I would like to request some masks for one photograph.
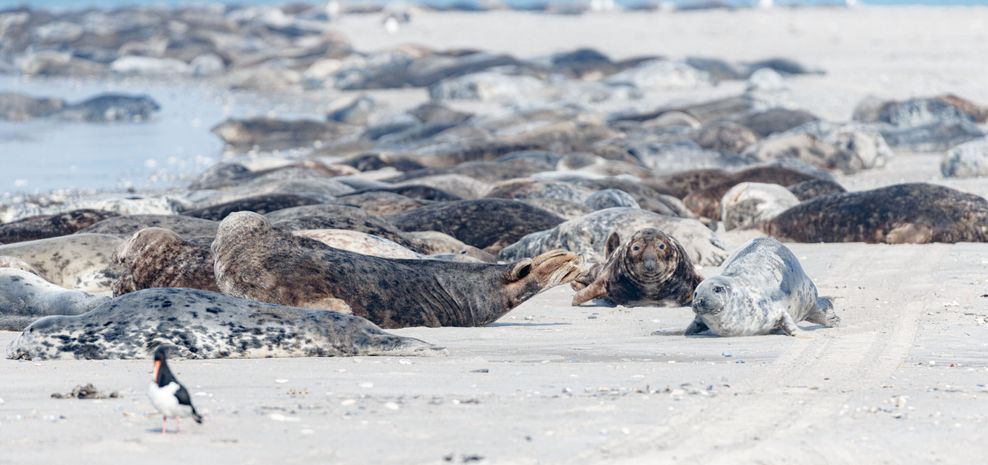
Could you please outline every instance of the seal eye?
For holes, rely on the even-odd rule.
[[[638,252],[641,250],[641,246],[637,244],[636,244],[632,247],[632,251],[634,252]]]
[[[661,250],[665,250],[666,249],[666,245],[664,244],[659,244],[659,247],[657,247]]]
[[[723,287],[719,286],[715,286],[714,288],[714,292],[719,294],[722,293],[723,293],[724,289]]]

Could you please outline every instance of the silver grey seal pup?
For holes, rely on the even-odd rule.
[[[841,319],[835,314],[830,298],[818,297],[816,286],[805,273],[795,255],[781,243],[771,238],[757,238],[750,241],[729,258],[720,276],[704,279],[694,292],[692,307],[696,317],[686,330],[685,335],[694,335],[706,331],[722,336],[743,336],[767,334],[778,331],[791,336],[799,331],[796,323],[804,320],[830,327],[838,326]]]

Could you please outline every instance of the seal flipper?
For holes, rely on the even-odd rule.
[[[819,297],[816,303],[816,307],[809,313],[805,319],[810,322],[819,324],[828,327],[839,327],[841,319],[836,314],[833,308],[833,304],[831,299],[826,297]]]
[[[701,320],[699,316],[696,316],[689,326],[688,326],[684,332],[684,336],[696,335],[709,330],[709,327]]]
[[[790,336],[795,336],[801,331],[791,316],[787,311],[784,311],[782,316],[779,321],[777,325],[777,329],[781,330],[785,335]]]
[[[580,290],[574,295],[572,302],[572,306],[578,306],[599,297],[607,296],[607,291],[606,284],[604,279],[596,279],[594,282]]]

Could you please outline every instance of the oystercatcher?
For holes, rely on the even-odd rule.
[[[167,365],[167,349],[163,346],[159,346],[154,354],[154,364],[152,381],[149,386],[148,393],[152,405],[163,415],[161,434],[166,433],[167,418],[172,417],[176,419],[177,423],[176,433],[180,430],[181,424],[180,420],[183,416],[187,417],[191,416],[197,423],[202,423],[202,418],[191,403],[191,399],[187,390],[174,376]]]

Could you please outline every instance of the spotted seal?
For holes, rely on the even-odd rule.
[[[736,185],[726,192],[721,201],[721,217],[725,230],[749,227],[763,221],[770,219],[789,208],[798,204],[799,200],[794,194],[784,187],[776,184],[745,182]]]
[[[477,199],[433,204],[408,211],[403,214],[387,218],[403,231],[438,231],[452,236],[470,245],[495,253],[503,247],[516,241],[527,234],[551,228],[563,222],[563,218],[548,211],[520,201],[501,199]]]
[[[265,217],[248,212],[238,212],[229,216],[221,223],[219,233],[212,245],[217,281],[222,292],[245,298],[304,307],[349,311],[387,328],[414,326],[479,326],[489,324],[542,290],[571,281],[578,271],[578,259],[572,254],[559,250],[510,264],[462,263],[428,260],[398,260],[367,256],[332,248],[311,239],[293,236],[273,228]]]
[[[115,257],[122,270],[121,277],[113,285],[114,296],[148,288],[193,288],[219,292],[213,273],[213,260],[210,250],[212,238],[198,238],[187,240],[171,230],[154,227],[140,230],[121,244]]]
[[[976,195],[966,193],[942,186],[924,183],[906,183],[865,191],[828,195],[803,202],[781,213],[769,221],[760,225],[760,229],[771,236],[795,242],[861,242],[899,244],[903,243],[960,242],[988,242],[988,200]]]
[[[798,260],[791,251],[775,239],[762,237],[751,240],[728,259],[720,275],[706,279],[696,288],[691,306],[697,316],[685,331],[685,335],[694,335],[708,330],[720,336],[742,336],[767,334],[777,330],[792,337],[800,330],[795,324],[804,320],[830,327],[837,327],[841,321],[834,311],[831,299],[818,297],[816,286],[804,272]]]
[[[591,264],[605,261],[604,255],[605,245],[612,231],[618,230],[622,232],[651,227],[665,232],[675,238],[685,249],[694,264],[717,266],[729,255],[720,240],[712,231],[697,220],[660,215],[640,208],[617,207],[592,212],[580,218],[564,222],[553,228],[533,233],[526,236],[500,251],[499,256],[500,260],[517,260],[538,255],[552,249],[561,248],[575,253]]]
[[[49,215],[43,215],[25,218],[17,221],[0,225],[0,243],[7,244],[68,235],[90,226],[95,223],[117,215],[116,213],[90,209],[80,209]]]
[[[70,235],[0,246],[0,256],[11,256],[21,259],[39,272],[41,277],[61,287],[97,293],[108,293],[121,272],[114,262],[113,257],[123,239],[111,235],[78,233]]]
[[[172,354],[193,359],[376,355],[441,355],[443,350],[417,339],[389,334],[363,318],[331,312],[301,309],[246,300],[202,290],[161,288],[138,291],[110,300],[86,313],[74,316],[53,316],[40,319],[28,326],[8,348],[7,358],[23,360],[77,359],[143,359],[149,357],[151,349],[163,344],[173,345]]]
[[[703,279],[696,271],[686,251],[673,237],[655,228],[645,228],[635,232],[624,245],[617,230],[609,236],[605,249],[606,262],[595,265],[586,273],[577,278],[571,285],[577,292],[571,304],[575,306],[596,298],[601,298],[615,304],[629,306],[659,305],[682,306],[690,303],[695,288]]]
[[[100,296],[81,291],[66,289],[55,285],[34,274],[22,270],[10,268],[0,268],[0,330],[10,330],[19,331],[38,318],[50,315],[75,315],[89,311],[110,298],[104,296]]]
[[[96,223],[91,226],[80,231],[82,233],[103,234],[112,235],[123,238],[128,238],[141,229],[155,227],[168,229],[183,237],[201,237],[214,236],[219,222],[181,215],[142,215],[126,215],[110,218]]]

